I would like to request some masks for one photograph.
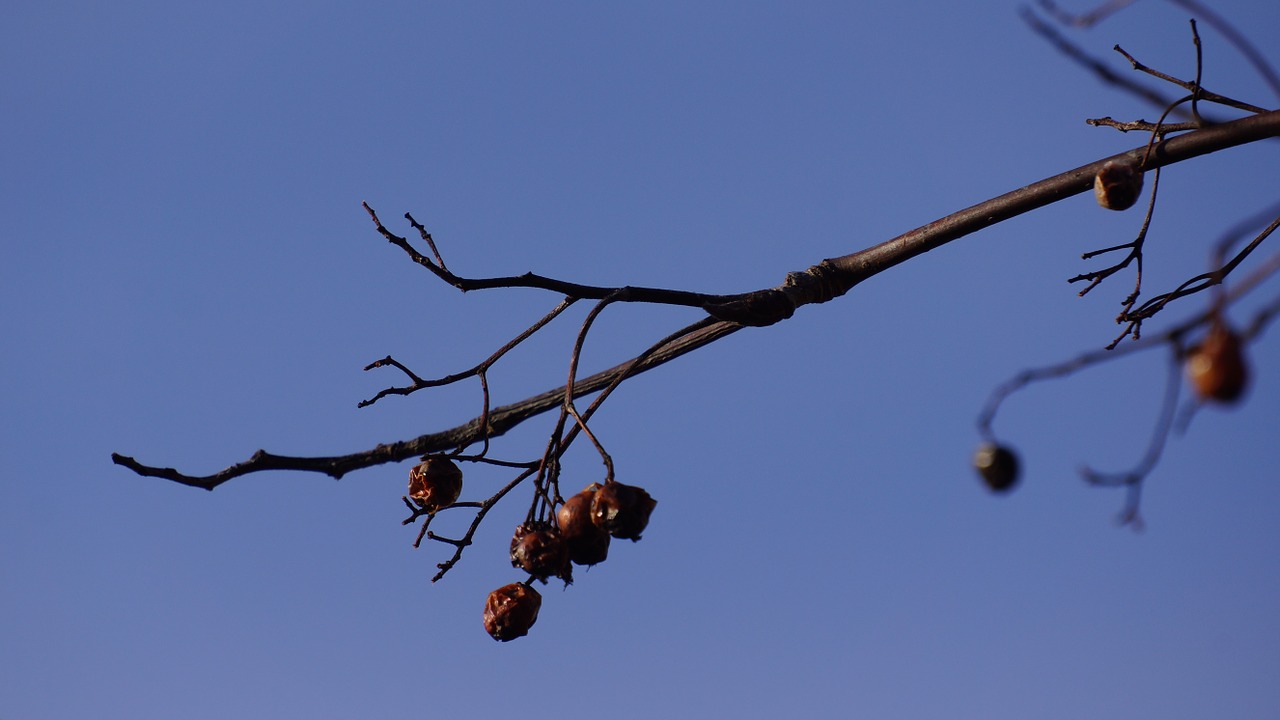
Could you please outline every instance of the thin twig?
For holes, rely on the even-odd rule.
[[[1118,250],[1128,249],[1129,253],[1120,261],[1108,267],[1078,275],[1068,279],[1068,284],[1088,280],[1089,284],[1078,292],[1078,296],[1083,297],[1109,277],[1136,262],[1137,266],[1134,290],[1122,303],[1127,309],[1135,302],[1141,291],[1144,246],[1154,212],[1160,179],[1160,169],[1156,169],[1153,174],[1152,189],[1145,214],[1136,238],[1128,243],[1083,253],[1081,258],[1085,260]]]
[[[596,286],[570,282],[528,272],[523,275],[485,278],[466,278],[452,273],[441,264],[417,251],[406,238],[395,234],[385,227],[368,203],[361,204],[375,224],[377,231],[390,243],[400,248],[416,263],[424,267],[446,283],[464,292],[500,288],[531,288],[553,292],[578,299],[600,299],[614,294],[616,301],[698,307],[730,300],[734,296],[729,296],[656,288],[630,286],[619,288]]]
[[[1160,412],[1153,428],[1151,437],[1143,457],[1135,467],[1122,473],[1102,473],[1085,466],[1081,471],[1083,479],[1089,484],[1114,487],[1121,486],[1128,488],[1128,495],[1124,509],[1119,517],[1120,523],[1141,530],[1142,522],[1139,512],[1142,485],[1161,459],[1175,417],[1181,385],[1181,371],[1182,353],[1176,343],[1171,343],[1170,359],[1167,365],[1166,384]]]
[[[1153,133],[1157,131],[1162,131],[1166,134],[1196,130],[1203,126],[1203,123],[1197,122],[1171,123],[1160,124],[1148,122],[1144,120],[1130,121],[1117,121],[1110,117],[1085,119],[1086,124],[1097,127],[1109,127],[1126,133],[1135,131]]]
[[[1083,28],[1091,27],[1111,15],[1136,2],[1136,0],[1110,0],[1090,12],[1082,14],[1072,14],[1058,8],[1052,0],[1040,0],[1040,4],[1044,10],[1061,23]]]
[[[1122,74],[1113,69],[1104,61],[1090,54],[1069,40],[1053,27],[1039,18],[1029,8],[1023,7],[1020,12],[1021,17],[1034,32],[1044,38],[1061,53],[1093,74],[1104,83],[1112,85],[1141,99],[1156,107],[1168,107],[1170,100],[1157,90],[1134,80],[1127,74]],[[1053,5],[1043,0],[1041,4],[1053,11]]]
[[[1196,0],[1168,0],[1186,9],[1213,27],[1250,62],[1275,95],[1280,99],[1280,76],[1253,44],[1230,23],[1211,9]]]
[[[1267,109],[1227,97],[1204,89],[1198,85],[1198,81],[1188,81],[1177,78],[1152,68],[1140,62],[1134,57],[1117,44],[1113,49],[1125,57],[1131,64],[1133,69],[1181,87],[1193,92],[1197,99],[1253,113],[1266,113]]]
[[[1280,226],[1280,217],[1278,217],[1256,236],[1252,241],[1227,263],[1212,271],[1198,275],[1185,281],[1172,291],[1153,297],[1137,309],[1121,316],[1121,320],[1133,323],[1138,323],[1150,318],[1176,300],[1222,284],[1228,275],[1238,267],[1250,254]]]
[[[1209,323],[1219,309],[1215,307],[1206,310],[1168,328],[1156,335],[1148,335],[1140,340],[1110,349],[1091,350],[1065,361],[1022,371],[998,386],[992,391],[977,418],[978,433],[985,439],[994,439],[993,423],[1004,402],[1015,393],[1036,382],[1067,377],[1079,371],[1105,362],[1117,360],[1128,355],[1172,343],[1177,344],[1190,332]],[[1226,303],[1235,303],[1280,272],[1280,253],[1276,253],[1232,287],[1226,295]],[[1252,332],[1242,337],[1254,338],[1279,310],[1267,307],[1256,316],[1250,327]]]
[[[507,494],[535,472],[535,468],[530,468],[521,473],[515,478],[489,498],[482,503],[464,535],[461,539],[451,540],[435,536],[431,532],[427,534],[429,538],[454,545],[456,550],[448,560],[437,564],[438,572],[430,579],[433,583],[438,581],[446,575],[460,560],[466,547],[471,546],[476,531],[489,511]]]
[[[393,366],[405,373],[412,380],[412,385],[401,387],[390,387],[380,391],[373,397],[358,403],[358,407],[366,407],[389,395],[408,395],[425,388],[445,386],[473,377],[481,376],[506,354],[526,340],[561,314],[576,301],[572,298],[565,298],[553,309],[483,361],[466,370],[435,379],[427,380],[421,378],[390,356],[374,362],[365,367],[365,371],[387,366]]]

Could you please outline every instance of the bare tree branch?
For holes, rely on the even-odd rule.
[[[1275,95],[1280,99],[1280,76],[1253,44],[1230,23],[1224,18],[1197,0],[1168,0],[1172,3],[1181,6],[1201,18],[1215,29],[1250,62]]]
[[[614,301],[638,301],[699,306],[711,315],[680,330],[638,362],[630,361],[574,382],[572,396],[578,397],[616,386],[620,379],[639,374],[734,333],[745,325],[766,326],[790,317],[798,307],[827,301],[840,296],[860,282],[954,240],[1003,221],[1090,190],[1097,172],[1109,161],[1141,162],[1145,157],[1145,170],[1162,167],[1266,138],[1280,136],[1280,112],[1272,111],[1161,140],[1039,181],[955,213],[867,249],[824,261],[802,272],[789,274],[785,283],[777,287],[729,296],[627,288],[596,288],[528,275],[498,280],[572,295],[582,291],[581,297],[609,297]],[[323,457],[294,457],[259,451],[249,459],[208,476],[189,475],[170,468],[150,466],[116,453],[112,461],[137,473],[210,490],[235,477],[266,470],[296,470],[321,473],[338,479],[350,471],[454,449],[501,435],[534,416],[566,405],[566,389],[562,386],[510,405],[500,407],[457,427],[346,455]],[[444,269],[443,262],[427,258],[388,231],[382,234],[439,277],[464,290],[505,286],[501,282],[465,280]]]

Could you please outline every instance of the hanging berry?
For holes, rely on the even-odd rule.
[[[594,495],[591,510],[591,518],[597,526],[612,536],[621,539],[639,540],[648,522],[656,503],[644,489],[608,480]]]
[[[1112,210],[1123,211],[1133,206],[1141,195],[1143,184],[1143,173],[1134,161],[1113,161],[1106,162],[1095,176],[1094,188],[1097,201],[1101,207]]]
[[[570,559],[573,563],[580,565],[594,565],[604,561],[607,557],[610,543],[610,534],[593,523],[591,509],[594,498],[601,485],[594,483],[583,490],[567,499],[557,511],[557,521],[561,535],[567,546]]]
[[[973,459],[974,466],[986,485],[994,492],[1003,493],[1011,491],[1019,480],[1019,461],[1016,454],[1009,448],[988,442],[981,445],[976,452]]]
[[[409,476],[409,497],[423,509],[434,512],[457,501],[462,489],[462,471],[449,459],[442,456],[428,456],[411,469]]]
[[[1190,351],[1186,364],[1186,372],[1196,392],[1201,399],[1226,404],[1233,404],[1242,397],[1247,386],[1249,374],[1240,339],[1221,317],[1215,317],[1203,342]]]
[[[512,565],[523,570],[538,579],[545,582],[548,577],[560,577],[567,585],[572,582],[570,559],[568,549],[559,529],[545,522],[524,523],[516,529],[510,547]]]
[[[485,631],[496,640],[505,642],[527,635],[530,629],[536,621],[541,604],[541,596],[535,589],[522,583],[512,583],[491,592],[487,598],[483,618]]]

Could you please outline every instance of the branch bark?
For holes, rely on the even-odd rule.
[[[975,205],[861,251],[826,260],[802,272],[790,273],[781,286],[730,296],[702,296],[714,299],[701,305],[711,316],[687,327],[638,363],[630,361],[574,382],[574,397],[597,393],[625,375],[642,373],[725,337],[746,326],[766,326],[790,317],[802,305],[822,303],[843,295],[859,283],[915,257],[977,231],[1092,189],[1094,174],[1109,161],[1145,162],[1143,169],[1150,170],[1280,135],[1280,111],[1270,111],[1169,138],[1149,149],[1146,145],[1039,181]],[[486,438],[497,437],[536,415],[564,406],[564,385],[489,412],[487,429],[479,417],[453,428],[351,454],[326,457],[297,457],[277,455],[260,450],[247,460],[210,475],[192,476],[173,469],[149,466],[114,452],[113,461],[139,474],[210,490],[235,477],[266,470],[295,470],[320,473],[337,478],[355,470],[458,448]]]

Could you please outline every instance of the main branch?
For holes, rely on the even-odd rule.
[[[802,272],[790,273],[781,286],[736,295],[718,296],[676,291],[645,291],[613,297],[615,301],[672,302],[699,306],[710,315],[670,336],[638,361],[629,361],[573,383],[572,396],[577,397],[601,391],[623,379],[646,371],[723,338],[745,326],[766,326],[790,317],[802,305],[821,303],[843,295],[860,282],[947,243],[1006,220],[1092,189],[1095,174],[1108,162],[1138,163],[1145,171],[1280,135],[1280,111],[1270,111],[1169,138],[1150,147],[1144,146],[1061,173],[952,214],[870,248],[822,262]],[[121,454],[112,454],[113,461],[140,474],[210,490],[233,478],[266,470],[301,470],[339,478],[351,471],[434,453],[445,452],[503,434],[532,417],[565,406],[564,385],[518,402],[497,408],[460,426],[351,454],[327,457],[292,457],[259,451],[247,460],[206,476],[187,475],[171,468],[149,466]],[[402,245],[419,262],[455,286],[476,289],[487,287],[463,279],[409,247]],[[588,287],[525,276],[511,279],[556,291]]]

